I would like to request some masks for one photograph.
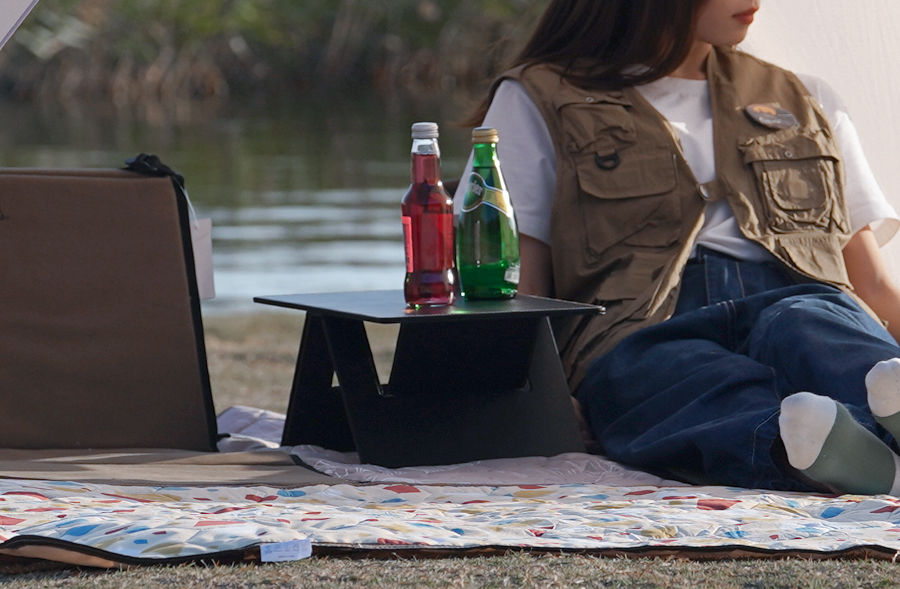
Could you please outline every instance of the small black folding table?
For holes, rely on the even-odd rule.
[[[283,435],[282,445],[312,444],[343,451],[356,449],[362,462],[391,467],[446,464],[493,458],[554,455],[585,450],[551,327],[550,318],[599,313],[600,307],[545,298],[520,295],[510,300],[468,302],[460,299],[452,306],[416,309],[407,308],[401,290],[306,294],[256,297],[254,302],[306,311],[306,315]],[[388,383],[380,382],[363,322],[400,325]],[[338,387],[331,386],[336,374]]]

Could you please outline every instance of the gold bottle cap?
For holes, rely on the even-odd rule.
[[[499,143],[499,137],[497,129],[488,127],[479,127],[472,130],[472,140],[473,144],[484,143]]]

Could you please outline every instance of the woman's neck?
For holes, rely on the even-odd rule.
[[[712,44],[699,41],[695,41],[688,55],[678,68],[669,75],[678,78],[698,80],[702,80],[706,79],[706,70],[705,66],[707,58],[712,49]]]

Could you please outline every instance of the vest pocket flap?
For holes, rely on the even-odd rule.
[[[681,233],[681,198],[674,193],[677,182],[674,153],[662,147],[639,148],[633,147],[617,152],[586,152],[575,157],[582,228],[588,249],[600,260],[608,249],[617,244],[647,248],[664,248],[676,243]]]
[[[616,199],[655,195],[669,192],[676,187],[675,155],[667,149],[660,147],[638,151],[634,148],[621,150],[609,149],[586,152],[575,157],[579,184],[584,192],[599,199]]]
[[[840,182],[837,150],[824,130],[819,128],[792,128],[747,140],[739,144],[745,163],[753,170],[761,199],[761,218],[769,231],[779,234],[806,233],[813,231],[846,230],[846,215],[840,203]]]
[[[811,131],[793,128],[750,139],[740,143],[738,147],[744,155],[744,164],[767,161],[785,161],[810,159],[827,157],[838,159],[821,129]]]
[[[605,102],[583,102],[565,104],[561,107],[563,128],[567,138],[566,148],[571,153],[582,151],[593,145],[602,146],[596,148],[603,150],[620,144],[629,145],[636,143],[636,134],[634,122],[624,105]]]

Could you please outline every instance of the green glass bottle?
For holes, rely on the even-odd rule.
[[[472,170],[456,227],[456,255],[461,294],[467,300],[513,298],[517,293],[520,269],[519,237],[513,209],[500,168],[497,153],[498,134],[496,129],[482,127],[473,130],[474,157]]]

